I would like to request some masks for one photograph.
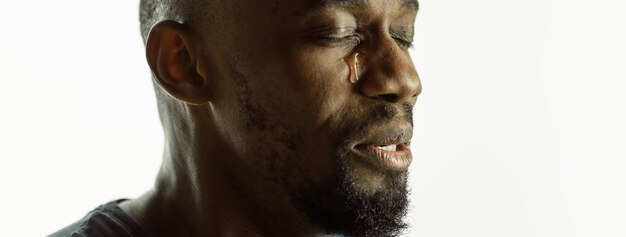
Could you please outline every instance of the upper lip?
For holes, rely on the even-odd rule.
[[[403,144],[408,145],[412,137],[412,130],[411,126],[379,126],[366,130],[365,134],[356,142],[353,145],[354,148],[362,148],[373,145],[379,146],[392,145],[396,145]]]

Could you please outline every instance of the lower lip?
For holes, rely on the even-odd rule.
[[[357,146],[356,150],[359,155],[364,157],[369,162],[376,166],[387,170],[396,171],[403,171],[407,170],[411,163],[412,159],[412,155],[407,145],[403,144],[398,144],[395,151],[388,151],[380,149],[376,146],[372,145],[366,146],[359,148]]]

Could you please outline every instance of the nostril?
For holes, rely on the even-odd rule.
[[[396,94],[384,94],[382,95],[378,95],[381,97],[386,100],[390,102],[396,102],[398,100],[399,96]]]

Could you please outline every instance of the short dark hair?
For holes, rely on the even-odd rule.
[[[157,5],[160,0],[141,0],[139,10],[140,10],[139,14],[140,18],[140,28],[143,39],[146,40],[150,29],[155,23],[157,17],[155,16],[157,11]]]
[[[175,20],[180,22],[189,20],[192,16],[194,7],[192,5],[206,3],[211,1],[201,0],[141,0],[139,9],[140,21],[140,30],[145,43],[151,28],[158,22],[166,19]]]

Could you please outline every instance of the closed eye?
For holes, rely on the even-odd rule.
[[[405,50],[413,47],[413,44],[412,39],[403,35],[397,34],[392,33],[391,35],[392,37],[402,49],[406,49]]]
[[[303,36],[308,39],[312,42],[319,45],[329,47],[334,47],[338,46],[345,47],[356,47],[360,43],[362,39],[361,35],[356,32],[356,27],[352,26],[320,26],[307,30],[303,32]]]
[[[355,47],[361,42],[362,38],[359,34],[341,35],[328,34],[330,35],[325,35],[317,37],[315,37],[318,41],[324,44],[332,46],[336,46]]]

